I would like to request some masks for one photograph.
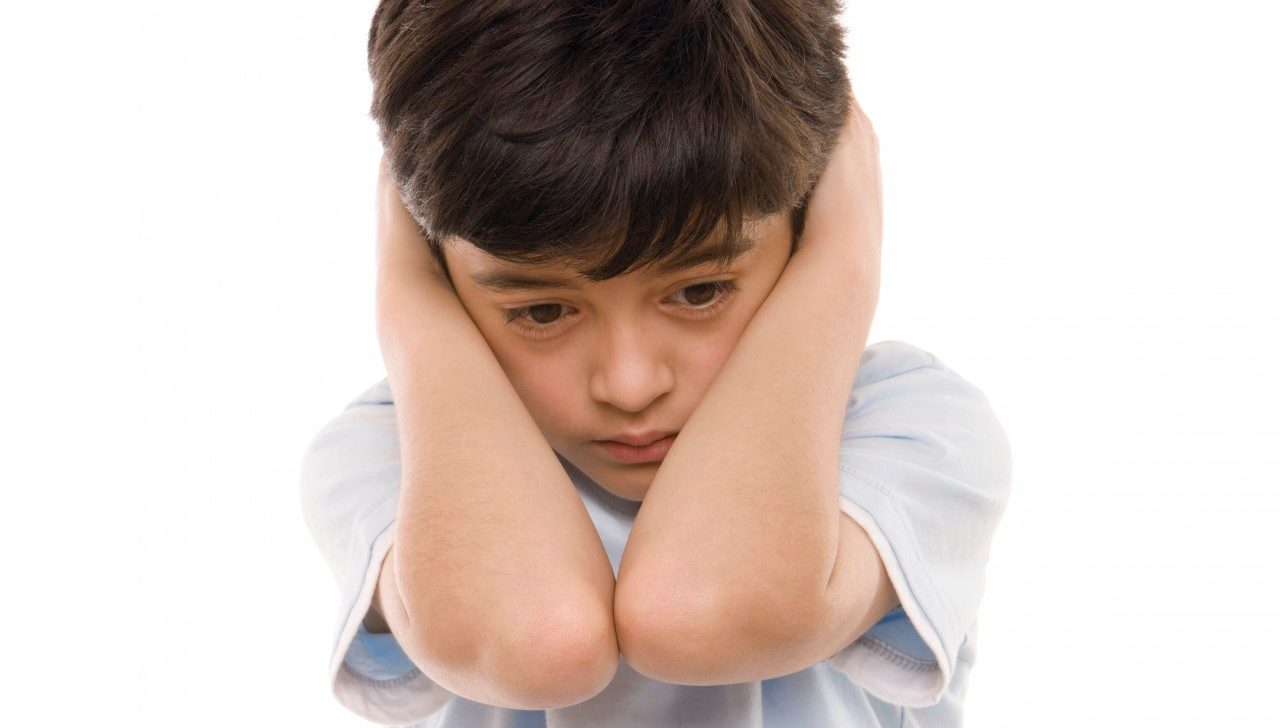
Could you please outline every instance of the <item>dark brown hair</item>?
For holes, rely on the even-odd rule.
[[[794,244],[803,228],[804,207],[850,109],[840,0],[381,0],[368,35],[368,59],[373,88],[371,110],[387,160],[387,170],[443,267],[442,242],[456,235],[499,259],[526,264],[563,263],[596,282],[677,257],[716,233],[724,263],[730,262],[746,221],[790,210]]]

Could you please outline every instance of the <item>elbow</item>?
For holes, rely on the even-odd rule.
[[[520,617],[497,623],[486,623],[484,629],[472,631],[459,647],[458,630],[435,630],[436,637],[452,633],[451,646],[443,650],[438,642],[433,650],[427,635],[420,634],[417,643],[422,654],[436,656],[425,663],[437,665],[435,671],[424,670],[432,679],[461,697],[490,706],[521,710],[551,710],[581,703],[600,693],[610,684],[617,670],[619,655],[611,614],[597,615],[598,610],[535,610],[527,610]]]
[[[618,666],[619,651],[611,613],[602,614],[563,613],[554,618],[538,620],[527,628],[514,633],[511,644],[494,648],[488,661],[494,675],[503,676],[511,691],[510,700],[514,707],[527,710],[548,710],[562,708],[583,702],[599,694],[612,682]]]
[[[629,666],[642,675],[661,682],[686,685],[707,685],[718,684],[713,675],[719,659],[718,651],[719,641],[709,635],[711,629],[724,626],[712,616],[720,612],[716,594],[710,590],[689,591],[670,588],[663,589],[639,587],[638,582],[620,582],[615,595],[614,619],[619,647]]]
[[[760,600],[739,590],[704,588],[623,590],[621,582],[615,600],[615,625],[620,652],[632,669],[650,679],[679,685],[708,686],[749,682],[786,673],[771,671],[771,656],[789,652],[812,627],[804,624],[807,612],[793,600],[774,598]]]

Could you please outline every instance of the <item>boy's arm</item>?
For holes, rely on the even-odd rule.
[[[545,709],[578,703],[600,692],[613,678],[619,656],[612,620],[613,571],[597,532],[573,484],[433,258],[385,171],[385,159],[379,175],[377,329],[395,405],[401,450],[402,480],[392,546],[378,582],[382,615],[408,657],[440,685],[468,699],[499,707]]]
[[[638,514],[621,561],[615,598],[615,622],[623,655],[638,671],[662,681],[704,685],[751,681],[790,673],[818,663],[857,638],[897,603],[888,575],[865,531],[840,511],[838,487],[839,450],[845,411],[878,297],[881,222],[878,145],[869,123],[851,99],[850,119],[810,200],[801,244],[657,471]]]

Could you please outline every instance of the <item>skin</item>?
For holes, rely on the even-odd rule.
[[[633,501],[642,501],[661,462],[628,465],[606,455],[592,441],[634,431],[678,431],[703,397],[753,316],[772,290],[789,259],[792,235],[788,216],[775,213],[749,228],[758,241],[752,250],[737,257],[727,271],[717,272],[714,261],[665,275],[644,269],[600,283],[584,282],[579,291],[564,289],[498,293],[482,288],[471,279],[474,273],[513,269],[535,277],[573,277],[568,267],[513,266],[489,255],[464,240],[452,238],[445,247],[445,257],[458,296],[552,448],[612,494]],[[524,311],[520,319],[508,323],[506,310],[537,306],[541,312]],[[730,294],[706,283],[731,280],[739,289]],[[546,324],[548,335],[530,328]]]
[[[662,681],[703,685],[741,682],[789,673],[816,663],[854,640],[898,602],[868,535],[838,508],[836,471],[843,410],[878,297],[881,216],[878,143],[855,100],[852,115],[809,202],[804,238],[789,259],[790,229],[781,215],[762,221],[759,247],[724,272],[698,269],[661,277],[645,271],[572,290],[497,295],[477,288],[470,275],[502,265],[459,239],[448,242],[446,257],[456,288],[449,286],[383,174],[379,210],[379,336],[398,406],[405,471],[395,543],[383,561],[375,602],[413,657],[456,693],[494,705],[559,706],[586,699],[608,683],[619,647],[637,671]],[[578,498],[538,434],[560,454],[618,496],[644,501],[628,542],[616,583]],[[588,441],[631,429],[681,429],[681,434],[662,464],[622,465],[598,456]],[[470,657],[444,658],[443,644],[455,630],[484,638],[538,636],[531,645],[500,646],[480,671]],[[682,301],[707,302],[697,284],[727,278],[741,287],[719,313],[700,320],[681,313]],[[550,303],[530,325],[565,316],[548,338],[528,336],[507,322],[502,310]],[[492,693],[507,678],[527,686],[518,696]],[[509,670],[533,656],[549,667],[534,673]],[[433,642],[414,650],[415,618]],[[542,625],[560,629],[560,639],[546,639]],[[444,379],[459,382],[451,389],[432,385]],[[523,267],[521,273],[568,273]],[[530,685],[527,674],[550,678]]]

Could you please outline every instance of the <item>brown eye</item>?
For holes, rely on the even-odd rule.
[[[521,334],[535,339],[539,339],[550,336],[560,329],[565,321],[573,317],[571,313],[566,313],[565,309],[573,310],[563,304],[545,303],[506,310],[504,315],[508,323],[517,329]]]
[[[563,307],[559,304],[541,304],[528,307],[528,313],[530,318],[537,323],[542,324],[551,324],[559,317],[560,309]]]
[[[698,307],[704,306],[714,300],[716,296],[720,291],[720,287],[715,283],[703,283],[697,285],[691,286],[684,289],[686,293],[685,298],[689,304]],[[700,293],[692,294],[688,293],[692,291],[697,291]]]
[[[555,303],[545,303],[504,310],[505,320],[523,335],[536,339],[550,337],[560,330],[565,321],[574,318],[573,307]],[[685,287],[677,292],[679,298],[687,299],[680,304],[686,315],[701,319],[711,317],[720,312],[739,291],[738,285],[730,280],[705,282]]]

